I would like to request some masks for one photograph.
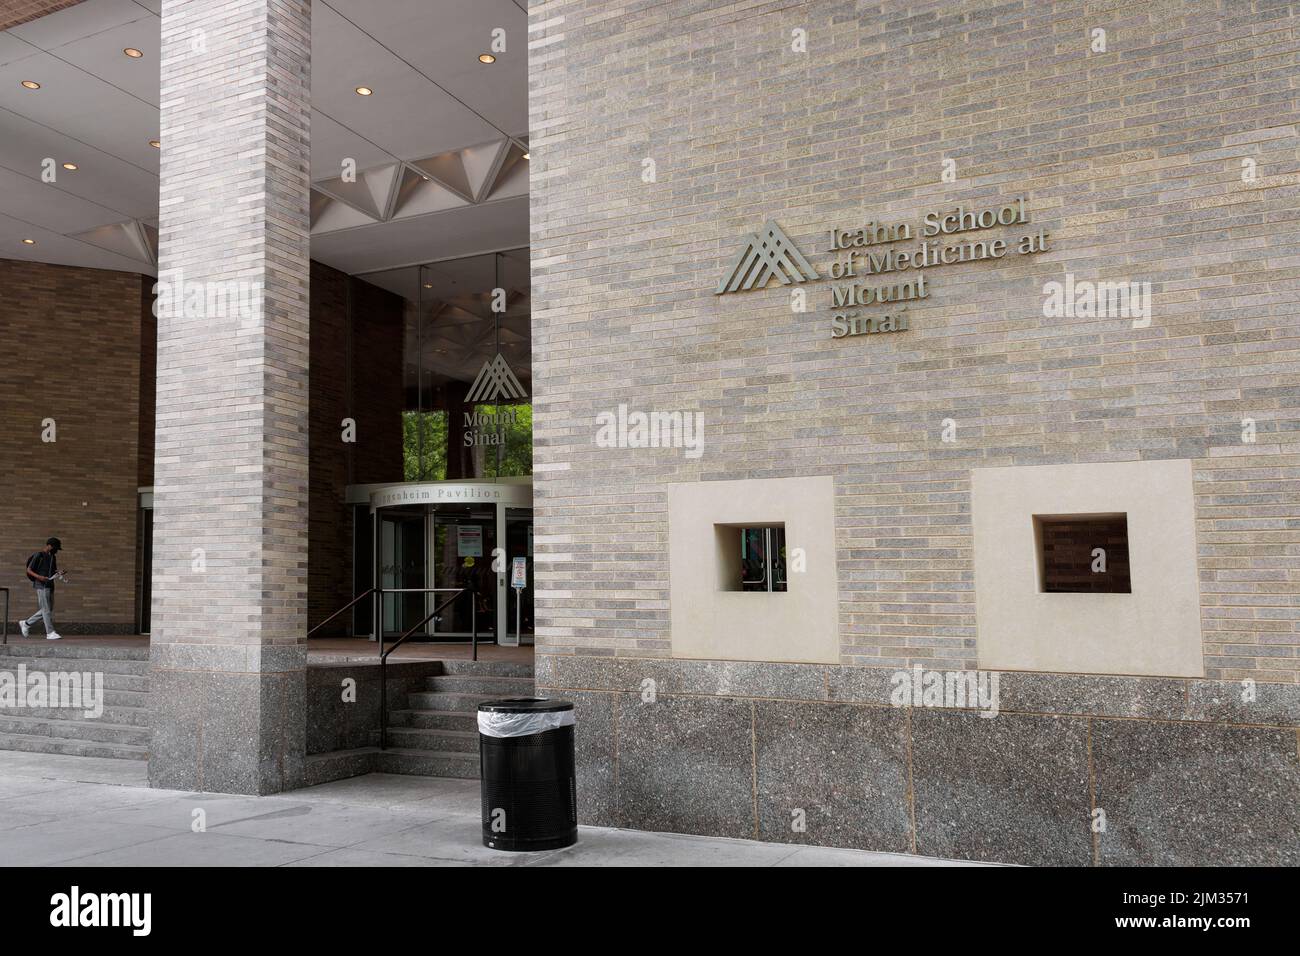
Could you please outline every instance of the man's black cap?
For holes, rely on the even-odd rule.
[[[51,537],[47,539],[46,544],[53,547],[55,551],[61,550],[61,542],[59,538],[55,537]]]

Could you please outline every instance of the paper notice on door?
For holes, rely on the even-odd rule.
[[[457,557],[482,557],[483,551],[482,528],[478,526],[457,525]]]

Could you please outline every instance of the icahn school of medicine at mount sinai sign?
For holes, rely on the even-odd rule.
[[[869,222],[859,228],[832,228],[827,250],[836,256],[829,266],[832,310],[831,335],[835,339],[874,333],[907,331],[910,326],[907,304],[929,298],[928,270],[937,266],[1000,259],[1010,254],[1028,255],[1047,251],[1048,235],[1043,228],[1025,230],[1030,223],[1027,199],[1022,195],[1003,205],[979,208],[962,205],[925,213],[914,230],[912,222]],[[769,221],[760,233],[750,234],[714,292],[719,295],[765,289],[775,280],[782,285],[798,285],[822,278],[816,268],[808,261],[775,221]],[[1007,227],[1021,227],[1002,235],[979,237],[964,235]],[[913,246],[899,248],[897,244],[919,239]],[[871,307],[883,307],[886,311],[864,312]]]

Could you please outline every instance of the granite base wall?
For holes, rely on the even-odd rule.
[[[1033,865],[1300,865],[1300,687],[1257,683],[1255,700],[1245,702],[1238,682],[1004,672],[999,675],[999,713],[990,719],[973,710],[890,705],[893,669],[537,655],[538,693],[575,701],[581,823]]]
[[[375,746],[378,742],[381,708],[380,671],[378,663],[349,661],[336,663],[312,663],[307,671],[306,746],[309,755]],[[396,662],[388,665],[388,689],[390,708],[400,706],[409,692],[423,688],[426,679],[443,673],[441,661]],[[344,680],[355,680],[354,701],[344,700]]]

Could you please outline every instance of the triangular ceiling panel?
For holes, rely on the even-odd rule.
[[[153,264],[154,260],[143,234],[134,220],[130,222],[107,225],[71,235],[70,237],[131,259]]]
[[[439,183],[425,178],[415,171],[407,169],[404,174],[395,209],[391,218],[400,219],[470,205],[470,202],[461,195],[446,188]]]
[[[146,222],[140,222],[138,224],[149,250],[152,260],[156,265],[158,254],[159,232],[156,225],[152,225]]]
[[[389,212],[389,204],[395,181],[401,167],[397,164],[390,164],[359,172],[354,181],[350,182],[341,177],[315,183],[317,189],[378,221],[386,219]]]
[[[321,213],[330,205],[335,201],[332,198],[312,188],[310,195],[310,224],[313,229],[316,226]]]
[[[413,165],[431,177],[437,182],[470,202],[474,201],[475,193],[471,186],[469,175],[459,152],[449,152],[431,158],[416,161]]]
[[[325,201],[318,206],[313,198],[313,211],[312,230],[316,232],[335,230],[364,225],[374,224],[376,220],[344,203],[335,201],[328,197],[322,197]]]
[[[466,171],[475,201],[484,199],[488,188],[494,180],[498,170],[506,155],[509,144],[508,139],[467,148],[461,151],[462,162]]]
[[[497,173],[495,181],[485,198],[490,199],[508,198],[527,194],[529,186],[528,161],[523,158],[524,150],[512,142],[508,152]]]

